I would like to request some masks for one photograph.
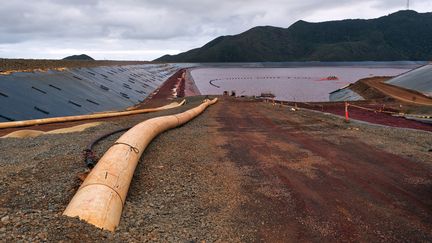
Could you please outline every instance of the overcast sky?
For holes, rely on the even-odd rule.
[[[69,55],[85,53],[97,59],[136,60],[151,60],[165,54],[174,54],[201,46],[218,36],[237,34],[259,25],[267,25],[287,27],[299,19],[314,22],[352,18],[376,18],[406,8],[406,0],[216,0],[85,0],[42,0],[38,1],[4,0],[0,2],[0,58],[62,58]],[[432,12],[432,0],[411,0],[411,9],[421,12]]]

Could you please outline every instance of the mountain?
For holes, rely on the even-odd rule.
[[[409,10],[394,13],[380,18],[367,20],[355,19],[314,23],[299,21],[287,28],[281,28],[269,26],[256,27],[237,35],[218,37],[200,48],[195,49],[176,55],[166,55],[154,60],[166,62],[261,62],[302,61],[382,61],[405,60],[432,60],[432,13],[419,13]]]
[[[91,57],[85,54],[80,54],[82,55],[74,55],[63,58],[63,60],[90,60],[88,61],[92,60],[91,61],[95,60]]]

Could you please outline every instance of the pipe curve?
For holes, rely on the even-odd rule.
[[[199,115],[209,106],[217,102],[217,98],[210,100],[206,100],[198,106],[182,113],[154,118],[144,121],[131,128],[116,141],[116,144],[125,144],[125,146],[111,146],[108,150],[102,157],[87,177],[70,202],[62,215],[73,217],[78,217],[83,220],[100,228],[112,231],[119,225],[122,210],[133,175],[138,162],[144,150],[152,140],[159,134],[169,129],[177,127],[184,124]],[[132,147],[138,148],[137,152],[130,148]]]

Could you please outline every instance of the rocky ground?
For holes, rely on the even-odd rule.
[[[89,141],[99,134],[125,126],[131,125],[153,116],[179,112],[199,104],[203,97],[189,99],[189,104],[177,110],[124,118],[82,132],[65,135],[47,135],[35,138],[21,139],[1,139],[0,176],[2,183],[0,190],[0,241],[34,240],[63,241],[103,241],[107,239],[119,241],[142,241],[146,240],[165,241],[198,241],[205,239],[210,241],[223,240],[237,241],[241,230],[234,233],[235,227],[230,224],[230,212],[236,208],[236,200],[230,203],[226,200],[236,188],[230,181],[236,179],[228,173],[223,179],[217,176],[225,163],[213,164],[218,155],[210,145],[209,126],[204,117],[199,117],[189,124],[161,135],[147,148],[137,169],[123,213],[122,222],[115,234],[97,229],[76,219],[61,216],[62,212],[80,184],[77,176],[86,171],[81,152]],[[114,141],[120,135],[114,135],[97,146],[97,151],[100,156]]]
[[[103,241],[208,242],[248,242],[255,241],[278,242],[321,241],[431,241],[432,215],[432,134],[428,132],[344,122],[341,118],[305,110],[293,112],[289,108],[243,99],[225,98],[192,121],[179,128],[168,131],[157,137],[144,152],[132,182],[118,229],[113,233],[100,230],[76,219],[60,215],[80,185],[78,175],[86,171],[81,152],[89,142],[100,134],[137,123],[150,117],[179,112],[198,105],[203,97],[190,97],[185,107],[157,113],[125,117],[107,121],[101,125],[79,133],[48,135],[23,139],[0,139],[0,219],[0,241],[72,241],[99,242]],[[102,155],[120,134],[108,138],[96,146],[97,154]]]

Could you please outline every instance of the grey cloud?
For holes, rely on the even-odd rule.
[[[157,1],[129,0],[49,0],[33,1],[7,0],[0,5],[0,56],[7,52],[5,45],[9,48],[29,47],[33,43],[46,43],[54,49],[70,49],[89,50],[95,46],[100,48],[116,48],[120,51],[124,49],[153,48],[160,50],[166,49],[183,51],[190,48],[199,46],[220,35],[236,34],[258,25],[271,25],[283,27],[287,27],[297,20],[307,18],[322,20],[329,20],[319,15],[324,11],[340,8],[347,8],[354,9],[361,4],[367,4],[379,14],[388,14],[390,10],[401,9],[405,4],[405,0],[346,0],[342,1],[334,0],[266,0],[232,0],[228,1],[194,0],[161,0]],[[418,0],[413,2],[413,6],[421,6],[420,12],[432,11],[430,0]],[[356,18],[370,15],[359,11],[360,16],[341,16],[347,18]],[[9,54],[18,53],[17,50],[10,50]],[[120,43],[127,43],[125,47]]]

